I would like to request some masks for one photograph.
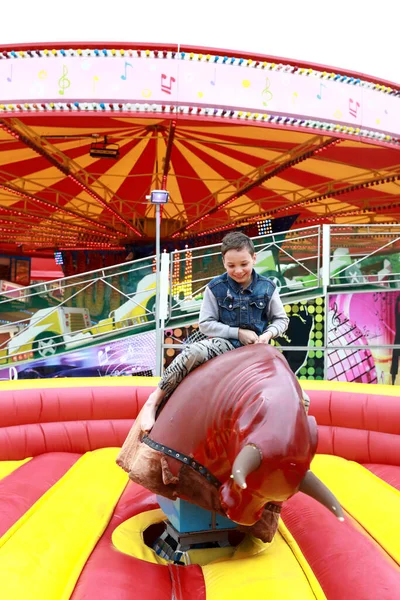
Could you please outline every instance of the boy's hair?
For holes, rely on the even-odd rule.
[[[254,245],[251,239],[246,235],[241,232],[235,231],[236,232],[231,232],[224,236],[221,246],[221,250],[223,257],[230,250],[248,250],[251,255],[255,255],[255,250]]]

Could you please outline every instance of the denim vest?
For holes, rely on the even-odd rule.
[[[253,330],[260,336],[265,330],[269,322],[267,317],[270,300],[275,290],[275,286],[273,282],[266,277],[257,274],[253,268],[252,281],[249,287],[243,290],[240,285],[236,282],[226,273],[216,277],[210,282],[208,286],[216,298],[218,305],[218,320],[223,323],[232,327],[236,327]],[[236,348],[242,345],[239,340],[230,339],[230,341]]]

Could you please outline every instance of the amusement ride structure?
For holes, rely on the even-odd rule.
[[[245,53],[167,44],[81,44],[0,47],[0,254],[66,253],[84,251],[128,251],[158,242],[156,255],[25,288],[0,290],[0,380],[0,390],[0,597],[22,600],[235,599],[252,598],[393,600],[399,591],[400,407],[397,389],[400,325],[400,237],[399,233],[400,127],[400,87],[354,72],[334,72],[328,67]],[[288,362],[274,348],[267,351],[296,375],[312,403],[307,417],[295,376],[255,361],[248,388],[249,369],[236,352],[203,366],[187,377],[155,424],[155,437],[140,438],[142,463],[122,469],[115,464],[121,446],[140,421],[140,410],[158,379],[132,376],[157,374],[188,343],[201,339],[196,320],[205,285],[222,270],[218,242],[225,230],[252,228],[258,257],[256,269],[277,284],[291,321],[286,337],[277,341]],[[272,541],[258,531],[266,507],[275,512],[278,529]],[[248,448],[256,457],[242,482],[236,460]],[[169,202],[157,207],[148,198],[152,191],[167,192]],[[183,478],[194,483],[201,502],[178,486]],[[197,411],[186,400],[198,397],[205,401]],[[159,238],[169,249],[159,258]],[[159,488],[146,482],[157,472]],[[160,461],[149,466],[150,455]]]

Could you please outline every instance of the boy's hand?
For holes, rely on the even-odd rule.
[[[269,342],[272,338],[272,333],[269,331],[268,331],[259,336],[257,343],[259,343],[268,344]]]
[[[258,339],[259,339],[257,335],[254,331],[245,329],[239,329],[238,337],[240,342],[244,345],[247,345],[257,343]]]

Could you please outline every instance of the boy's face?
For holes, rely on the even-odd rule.
[[[252,278],[252,270],[256,259],[256,255],[250,253],[247,249],[239,250],[230,249],[226,252],[223,261],[224,266],[229,276],[237,283],[244,287],[250,285]]]

